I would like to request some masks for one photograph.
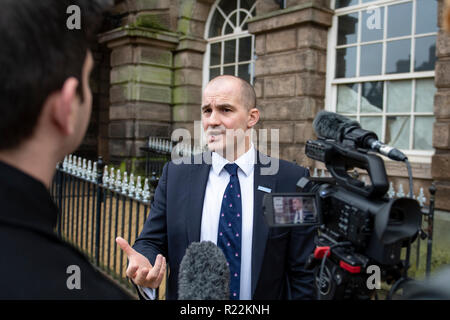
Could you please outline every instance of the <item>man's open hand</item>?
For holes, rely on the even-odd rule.
[[[128,258],[129,262],[128,267],[126,271],[126,275],[137,285],[143,287],[152,288],[156,288],[160,286],[166,270],[166,259],[160,253],[156,258],[154,267],[152,266],[148,259],[144,256],[136,251],[130,246],[126,240],[120,237],[116,237],[116,242],[120,247],[126,254]]]

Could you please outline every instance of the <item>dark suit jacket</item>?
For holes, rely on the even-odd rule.
[[[131,295],[124,291],[91,265],[86,257],[74,247],[58,238],[54,231],[56,225],[58,210],[45,186],[40,182],[20,171],[10,166],[0,162],[0,300],[21,299],[57,299],[132,299]],[[72,265],[79,266],[79,271],[81,288],[70,290],[67,285],[68,278],[76,274],[67,267]],[[69,284],[74,282],[69,279]]]
[[[270,166],[267,162],[268,157],[257,152],[258,160],[254,168],[254,203],[251,286],[253,299],[313,299],[313,273],[304,269],[304,265],[308,256],[312,253],[314,246],[313,240],[315,232],[314,228],[275,228],[269,229],[264,219],[262,208],[262,203],[265,192],[258,190],[259,185],[270,189],[274,192],[295,192],[297,180],[308,174],[306,169],[290,162],[279,160],[279,169],[276,175],[261,175],[261,168]],[[190,243],[200,241],[200,233],[203,203],[206,186],[211,166],[207,164],[176,164],[169,162],[164,167],[163,172],[156,190],[149,215],[142,232],[134,245],[134,249],[146,256],[153,265],[158,252],[165,256],[170,267],[170,273],[168,281],[168,299],[177,299],[178,291],[178,276],[179,266],[187,248]]]

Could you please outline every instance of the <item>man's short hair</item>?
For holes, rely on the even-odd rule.
[[[2,48],[0,52],[0,103],[2,114],[0,118],[0,150],[12,149],[16,147],[32,135],[44,103],[47,98],[51,93],[61,89],[66,79],[73,76],[79,81],[78,92],[82,101],[82,70],[89,49],[95,40],[96,30],[101,24],[103,11],[111,4],[109,0],[47,0],[43,1],[27,0],[2,0],[0,14],[0,41]],[[68,30],[67,22],[71,14],[67,13],[67,8],[73,4],[80,8],[81,29]]]
[[[212,83],[219,80],[227,79],[227,78],[236,80],[239,82],[241,89],[241,95],[242,101],[244,105],[249,110],[256,107],[256,95],[255,91],[253,87],[249,82],[244,79],[231,75],[219,75],[211,80],[210,83]]]

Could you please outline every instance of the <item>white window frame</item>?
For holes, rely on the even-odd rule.
[[[229,22],[228,16],[229,17],[238,11],[235,9],[226,16],[224,12],[220,9],[219,4],[222,0],[216,0],[213,6],[211,7],[208,18],[206,22],[205,29],[204,38],[207,42],[206,50],[204,55],[203,66],[203,82],[202,89],[204,89],[209,81],[210,69],[210,56],[211,44],[215,43],[222,42],[221,51],[220,75],[223,73],[223,68],[229,66],[235,65],[235,74],[237,74],[238,66],[242,64],[250,64],[250,82],[253,86],[255,58],[255,36],[249,33],[248,30],[242,30],[241,28],[249,18],[248,15],[242,22],[237,20],[238,27],[234,28],[234,32],[232,34],[228,34],[215,37],[209,38],[209,31],[214,13],[218,10],[222,15],[225,21],[222,30],[224,30]],[[245,37],[251,36],[251,59],[244,62],[236,62],[225,64],[223,63],[224,55],[224,41],[233,39],[238,40]],[[236,59],[239,55],[239,41],[236,41]],[[250,12],[254,11],[258,0],[256,0],[250,11]],[[238,9],[240,7],[240,0],[237,0]]]
[[[383,92],[383,105],[386,106],[387,88],[387,82],[393,80],[412,80],[412,106],[415,105],[415,96],[416,80],[426,78],[435,78],[435,71],[414,72],[391,74],[385,74],[385,67],[387,42],[404,39],[412,39],[411,46],[411,61],[410,70],[414,70],[415,50],[415,39],[430,36],[437,36],[437,32],[415,35],[416,7],[416,0],[380,0],[361,4],[333,10],[335,11],[332,21],[332,25],[328,33],[327,65],[325,105],[328,111],[336,112],[337,100],[337,89],[339,84],[370,82],[381,81],[384,83]],[[360,61],[360,53],[361,43],[365,44],[378,43],[383,43],[382,70],[382,75],[370,76],[358,76],[351,78],[335,78],[336,58],[336,50],[341,48],[357,46],[356,75],[359,75]],[[412,35],[386,39],[387,25],[387,20],[388,16],[386,9],[387,5],[406,3],[410,1],[413,5],[412,16],[412,26],[413,30]],[[366,42],[361,42],[361,16],[364,10],[374,6],[384,6],[384,35],[382,40]],[[358,12],[359,16],[358,33],[358,38],[356,42],[350,45],[337,45],[338,17],[352,12]],[[413,146],[414,132],[414,116],[434,116],[434,112],[415,112],[412,107],[409,112],[403,113],[387,113],[384,107],[381,113],[360,113],[360,109],[361,99],[358,99],[357,114],[357,119],[359,122],[360,116],[373,116],[382,117],[382,135],[384,138],[386,127],[386,117],[394,115],[410,116],[410,147]],[[402,150],[408,157],[411,162],[429,163],[436,150],[418,150],[410,149],[408,150]],[[331,0],[331,8],[335,7],[336,0]]]

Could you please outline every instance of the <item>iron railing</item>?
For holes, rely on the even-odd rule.
[[[108,274],[122,285],[130,289],[133,287],[126,277],[127,258],[115,242],[116,236],[121,236],[131,244],[135,241],[143,226],[149,212],[150,202],[152,195],[149,188],[149,181],[146,177],[143,183],[139,175],[136,179],[133,174],[122,173],[118,170],[106,166],[100,157],[96,163],[70,155],[63,162],[58,165],[51,189],[51,194],[60,211],[57,224],[57,232],[60,237],[73,245],[86,254],[95,265]]]

